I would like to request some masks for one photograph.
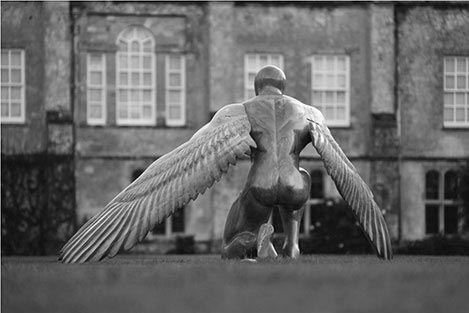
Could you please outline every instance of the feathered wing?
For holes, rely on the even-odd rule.
[[[121,192],[98,214],[89,220],[69,241],[61,250],[59,259],[66,263],[78,263],[101,260],[106,257],[112,258],[122,249],[127,250],[143,239],[154,226],[212,186],[215,181],[219,181],[223,173],[227,171],[230,164],[234,165],[238,159],[248,158],[252,147],[257,147],[250,135],[251,127],[244,108],[241,104],[231,104],[219,110],[212,120],[195,134],[190,140],[152,163],[141,176]]]
[[[324,123],[324,119],[319,111],[312,111],[308,118],[311,138],[313,144],[323,161],[327,171],[332,178],[339,192],[351,208],[363,231],[377,253],[378,257],[385,259],[392,259],[392,249],[388,230],[383,216],[378,206],[375,201],[372,193],[368,186],[361,178],[355,168],[345,155],[337,143]]]

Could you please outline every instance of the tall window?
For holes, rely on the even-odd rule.
[[[99,53],[89,53],[87,56],[87,122],[91,125],[103,125],[106,121],[106,63],[105,54]]]
[[[273,65],[278,67],[283,70],[283,56],[280,54],[268,54],[250,53],[245,55],[245,99],[251,98],[255,96],[254,84],[254,80],[257,73],[261,68],[267,65]]]
[[[185,58],[181,55],[166,55],[166,66],[166,126],[181,126],[185,124]]]
[[[469,57],[444,57],[444,126],[451,127],[469,127]]]
[[[25,123],[25,67],[24,50],[12,49],[2,49],[1,52],[1,123]]]
[[[457,234],[462,228],[462,220],[458,217],[462,216],[462,207],[458,198],[458,188],[459,178],[456,171],[450,170],[445,173],[433,170],[426,173],[425,178],[425,230],[426,234]]]
[[[350,111],[349,98],[350,82],[349,57],[345,55],[316,55],[312,57],[312,84],[311,88],[312,92],[312,104],[320,110],[324,115],[329,126],[349,126],[350,122]]]
[[[155,43],[152,33],[144,27],[133,26],[124,30],[119,36],[117,41],[118,47],[118,51],[116,56],[117,116],[116,121],[118,125],[154,125],[156,122],[155,79],[155,60],[154,47]]]

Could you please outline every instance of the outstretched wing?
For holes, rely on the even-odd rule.
[[[384,259],[392,259],[392,249],[388,230],[383,216],[378,206],[375,201],[372,193],[368,186],[361,178],[355,168],[345,155],[333,137],[324,122],[324,118],[320,112],[310,106],[310,113],[308,118],[312,143],[323,160],[326,170],[332,178],[339,192],[351,208],[354,214],[366,236],[374,248],[378,256]]]
[[[223,173],[227,171],[230,164],[235,164],[238,159],[248,158],[252,147],[257,147],[250,135],[251,127],[243,105],[239,104],[231,104],[219,110],[212,120],[195,134],[190,140],[152,163],[137,179],[114,198],[102,211],[87,222],[69,241],[61,250],[59,259],[66,263],[80,263],[90,261],[97,261],[115,256],[120,249],[128,250],[144,238],[149,231],[158,223],[211,187],[215,181],[219,181]]]

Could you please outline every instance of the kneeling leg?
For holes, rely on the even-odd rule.
[[[273,230],[263,224],[267,223],[271,213],[272,208],[264,205],[255,199],[249,190],[245,189],[234,203],[231,208],[227,218],[224,231],[222,253],[222,258],[249,258],[255,257],[257,253],[259,257],[273,257],[277,255],[273,246],[270,240]]]

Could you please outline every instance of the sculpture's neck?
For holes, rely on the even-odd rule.
[[[279,89],[273,86],[265,86],[260,90],[259,95],[277,94],[281,95],[283,93]]]

